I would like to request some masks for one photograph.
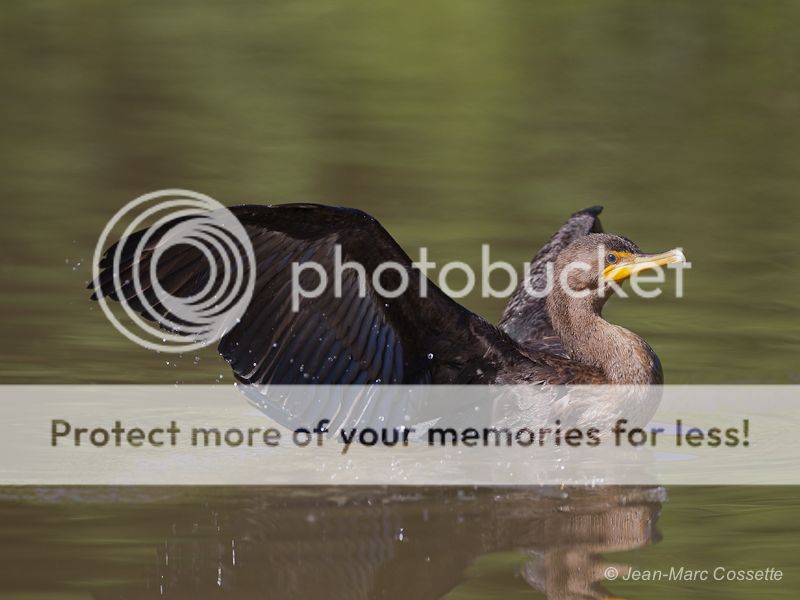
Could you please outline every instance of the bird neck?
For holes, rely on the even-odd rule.
[[[652,348],[640,337],[627,329],[607,322],[601,316],[603,302],[593,301],[589,298],[575,299],[563,294],[563,299],[557,293],[548,298],[547,308],[555,331],[559,336],[565,349],[574,360],[602,370],[610,384],[659,384],[663,381],[660,363]]]

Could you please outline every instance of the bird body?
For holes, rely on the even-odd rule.
[[[572,262],[583,261],[591,267],[586,273],[569,273],[570,286],[587,293],[580,298],[571,297],[557,284],[547,297],[533,297],[520,285],[497,327],[464,308],[423,277],[402,248],[374,218],[359,210],[310,204],[292,204],[272,206],[241,205],[230,209],[248,233],[256,257],[254,295],[240,322],[222,337],[218,349],[240,382],[247,384],[533,384],[661,383],[661,364],[648,344],[633,333],[602,319],[601,312],[606,299],[604,279],[621,281],[631,272],[682,259],[680,252],[644,256],[630,240],[601,233],[599,206],[575,213],[556,233],[533,260],[528,283],[541,283],[547,262],[554,263],[556,280]],[[149,237],[137,261],[134,250],[145,231],[125,238],[106,252],[97,281],[93,282],[95,292],[124,302],[157,322],[172,315],[158,300],[149,279],[150,262],[169,224]],[[188,296],[202,289],[209,279],[209,266],[195,247],[170,248],[157,262],[155,272],[161,286],[171,294]],[[294,311],[291,296],[292,264],[315,261],[331,273],[338,246],[343,260],[360,264],[367,275],[363,284],[355,269],[342,271],[340,295],[330,285],[316,297],[303,299]],[[145,275],[138,291],[129,280],[115,290],[112,257],[119,248],[121,274],[136,268]],[[389,260],[406,272],[408,285],[402,294],[394,298],[381,290],[396,290],[403,279],[397,270],[378,268]],[[599,247],[615,263],[609,264],[596,254]],[[372,285],[376,274],[381,286]]]

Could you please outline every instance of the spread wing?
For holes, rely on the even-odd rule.
[[[603,207],[595,206],[574,213],[539,251],[531,263],[528,277],[521,282],[510,299],[499,323],[499,328],[523,347],[557,353],[563,350],[554,332],[545,307],[545,297],[536,297],[528,293],[527,289],[536,290],[545,290],[547,273],[546,265],[555,261],[558,254],[574,240],[591,233],[599,233],[603,231],[598,215]]]
[[[510,343],[497,329],[449,298],[415,269],[407,255],[375,219],[359,210],[308,204],[291,204],[274,206],[243,205],[231,209],[252,240],[256,261],[255,295],[238,323],[221,338],[218,349],[241,382],[252,384],[328,383],[332,384],[466,382],[464,373],[480,373],[485,379],[492,374],[491,366],[482,362],[497,339]],[[116,245],[107,250],[95,288],[113,299],[126,301],[133,309],[163,325],[172,315],[157,299],[147,275],[155,249],[172,222],[150,236],[138,264],[134,264],[133,251],[144,232],[139,232],[121,241],[121,293],[114,291],[112,261]],[[164,252],[156,265],[157,280],[168,293],[185,296],[197,293],[209,282],[209,264],[195,247],[184,246]],[[295,311],[292,300],[292,263],[302,264],[312,260],[323,267],[330,283],[318,297],[301,298]],[[333,284],[337,245],[341,250],[341,263],[356,262],[365,268],[363,279],[356,269],[343,269],[340,294]],[[408,277],[408,288],[396,298],[382,292],[398,290],[402,270]],[[138,267],[143,276],[139,292],[128,279],[131,270]],[[156,314],[143,310],[142,296],[148,299]],[[396,267],[378,270],[378,266],[390,260]],[[301,278],[305,289],[314,289],[314,283]],[[303,271],[303,277],[316,277],[312,271]],[[379,286],[372,284],[377,269]],[[427,284],[426,298],[421,292]]]

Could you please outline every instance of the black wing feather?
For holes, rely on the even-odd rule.
[[[311,383],[356,384],[374,382],[394,383],[457,382],[463,369],[484,357],[494,338],[504,338],[499,331],[445,295],[429,281],[427,297],[420,297],[420,275],[407,255],[375,219],[359,210],[308,204],[291,204],[274,206],[243,205],[231,209],[251,237],[256,258],[256,279],[254,297],[237,325],[222,337],[218,349],[240,381],[249,384],[292,384]],[[355,271],[346,269],[342,284],[342,298],[335,298],[332,284],[318,297],[301,299],[298,313],[291,310],[291,263],[314,260],[322,265],[332,280],[335,244],[342,245],[342,262],[355,261],[365,266],[367,295],[360,296]],[[149,272],[149,262],[161,238],[177,221],[166,224],[150,238],[138,265],[134,265],[134,249],[145,233],[141,231],[121,241],[121,294],[131,307],[157,322],[176,318],[158,303],[147,275],[142,277],[142,294],[154,308],[156,315],[146,313],[140,296],[129,279],[135,266],[144,274]],[[209,278],[208,264],[196,249],[184,246],[164,253],[157,266],[158,281],[167,292],[188,295],[198,292]],[[406,293],[396,298],[383,297],[371,284],[373,272],[382,261],[395,261],[407,271],[410,283]],[[105,253],[98,282],[103,294],[118,300],[113,284],[112,258],[117,244]],[[395,289],[397,274],[388,269],[381,275],[385,289]]]

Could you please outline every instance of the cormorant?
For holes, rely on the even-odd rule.
[[[454,301],[428,280],[426,294],[421,293],[424,280],[405,252],[375,218],[360,210],[311,204],[288,204],[271,206],[241,205],[230,209],[251,237],[256,261],[255,294],[239,322],[222,337],[217,350],[230,365],[238,381],[247,384],[510,384],[533,383],[566,384],[659,384],[663,380],[660,362],[651,347],[640,336],[604,320],[600,314],[609,294],[608,281],[622,282],[635,272],[685,260],[680,249],[656,255],[643,254],[629,239],[603,233],[598,217],[602,207],[593,207],[574,213],[537,254],[528,273],[512,297],[497,327]],[[292,262],[315,261],[332,273],[336,244],[341,246],[341,261],[361,263],[365,270],[366,295],[360,293],[361,280],[354,269],[344,270],[339,298],[331,284],[317,297],[301,299],[298,311],[291,306]],[[167,292],[187,297],[201,290],[209,280],[209,264],[195,248],[188,246],[166,252],[156,264],[157,279]],[[158,302],[147,275],[138,293],[131,281],[122,281],[121,292],[129,306],[151,319],[170,316],[169,310]],[[120,271],[122,277],[136,267],[146,274],[150,272],[150,259],[165,231],[158,231],[148,239],[138,265],[133,264],[134,250],[145,229],[122,240]],[[374,271],[387,260],[398,264],[408,273],[408,289],[398,297],[389,297],[372,285]],[[98,279],[89,286],[118,301],[113,282],[113,246],[104,254]],[[396,290],[402,279],[396,270],[383,269],[378,278],[383,290]],[[544,299],[528,293],[526,289],[543,290],[548,262],[554,263],[552,291]],[[159,314],[144,312],[140,294],[144,294]],[[561,274],[577,294],[569,294],[560,283]],[[578,262],[588,264],[588,270],[564,268]]]

